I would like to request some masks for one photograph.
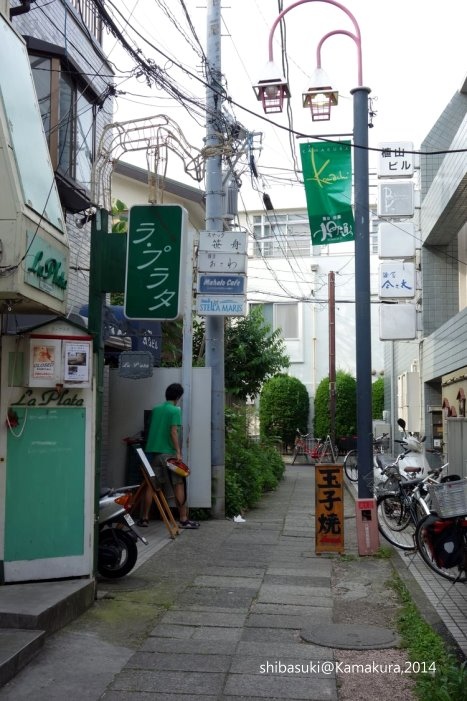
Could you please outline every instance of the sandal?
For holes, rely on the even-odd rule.
[[[180,527],[183,529],[198,529],[200,526],[199,522],[188,520],[184,521],[180,521]]]
[[[147,527],[149,526],[149,522],[148,519],[139,519],[137,522],[137,526],[142,527]]]

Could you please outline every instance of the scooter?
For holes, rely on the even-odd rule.
[[[399,418],[397,422],[402,431],[403,435],[403,439],[395,439],[394,443],[399,443],[403,450],[396,458],[389,462],[384,463],[377,458],[377,466],[374,471],[375,495],[397,490],[400,479],[406,480],[418,477],[422,477],[428,473],[430,467],[423,450],[423,444],[427,438],[425,436],[419,440],[411,433],[406,430],[406,424],[404,420]]]
[[[130,489],[122,488],[118,490],[106,488],[101,491],[99,505],[99,532],[97,568],[100,575],[107,578],[117,578],[122,577],[129,573],[135,565],[138,557],[137,541],[139,540],[146,546],[149,542],[134,529],[135,523],[129,512],[131,508],[132,494]]]
[[[402,475],[409,478],[425,476],[430,468],[429,464],[426,458],[423,445],[427,437],[425,436],[418,440],[411,432],[406,431],[406,424],[404,420],[400,418],[396,421],[402,430],[403,436],[402,440],[395,440],[396,443],[400,443],[404,451],[399,460],[399,470]]]

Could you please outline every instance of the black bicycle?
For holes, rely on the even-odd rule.
[[[453,518],[441,518],[434,512],[422,518],[417,525],[415,532],[415,545],[422,558],[429,568],[439,575],[454,582],[467,582],[467,515]]]
[[[431,513],[430,503],[431,499],[428,489],[428,485],[437,484],[441,477],[442,473],[450,464],[446,463],[424,477],[408,480],[403,479],[395,467],[391,478],[397,482],[397,490],[380,495],[377,499],[377,507],[378,527],[380,532],[386,540],[399,549],[407,551],[414,550],[415,546],[415,531],[420,520]]]
[[[358,479],[358,453],[356,449],[351,449],[345,456],[343,466],[344,464],[344,472],[349,481],[357,483]],[[384,454],[384,446],[387,441],[388,435],[389,434],[385,433],[380,436],[373,439],[373,467],[376,469],[380,469],[382,465],[379,455]]]
[[[426,564],[437,574],[454,582],[467,582],[467,478],[434,484],[428,487],[431,498],[431,513],[422,518],[417,525],[415,533],[415,543],[418,551]]]

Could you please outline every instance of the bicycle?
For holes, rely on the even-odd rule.
[[[386,471],[391,473],[391,478],[398,482],[398,491],[382,494],[377,499],[377,507],[378,529],[385,539],[397,548],[407,551],[412,551],[415,547],[415,533],[417,525],[421,519],[430,514],[430,495],[427,487],[431,484],[437,484],[443,472],[450,464],[446,463],[424,477],[406,480],[401,476],[396,465],[387,466]],[[453,476],[448,479],[457,477]]]
[[[349,481],[354,482],[358,482],[358,453],[356,449],[351,449],[346,455],[344,459],[344,472]],[[383,445],[388,436],[386,432],[373,440],[373,464],[374,468],[383,469],[383,464],[379,455],[384,453]]]
[[[292,464],[294,464],[297,456],[300,455],[305,455],[308,460],[312,458],[313,451],[313,447],[316,441],[310,434],[312,433],[302,434],[297,427],[296,431],[298,435],[296,436],[294,446],[294,451],[293,455]]]
[[[311,434],[302,434],[299,429],[296,429],[298,435],[296,439],[292,464],[294,464],[296,458],[300,451],[314,462],[322,463],[327,461],[332,462],[336,462],[338,453],[337,449],[333,444],[329,433],[324,440],[319,438],[310,438]]]
[[[418,522],[415,532],[415,544],[419,553],[427,566],[438,575],[455,583],[467,581],[467,478],[449,483],[444,483],[431,487],[432,511]]]

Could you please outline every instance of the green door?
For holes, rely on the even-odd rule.
[[[8,433],[7,456],[5,535],[5,564],[9,562],[53,558],[64,558],[84,555],[85,441],[86,417],[84,408],[15,408],[19,421],[18,426]],[[31,578],[35,578],[33,565]]]

